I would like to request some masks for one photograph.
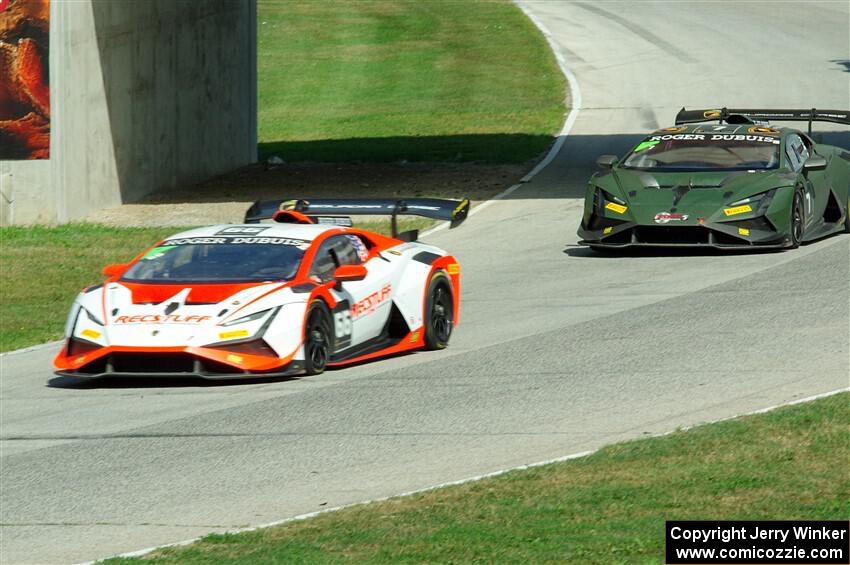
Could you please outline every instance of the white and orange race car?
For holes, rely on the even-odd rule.
[[[103,272],[110,278],[81,292],[74,302],[65,328],[66,343],[54,361],[58,374],[78,378],[95,378],[113,375],[144,376],[195,376],[210,379],[281,376],[297,373],[320,374],[327,366],[338,366],[417,348],[441,349],[447,346],[459,314],[460,267],[456,259],[441,249],[417,241],[417,232],[396,233],[396,215],[405,214],[450,221],[454,227],[467,217],[469,200],[410,199],[405,201],[328,199],[256,202],[247,213],[244,224],[211,226],[180,233],[161,241],[126,264],[109,265]],[[351,214],[392,215],[393,238],[351,227]]]

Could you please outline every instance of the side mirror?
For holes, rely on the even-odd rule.
[[[597,158],[596,162],[598,166],[602,169],[610,169],[617,164],[619,160],[617,156],[613,155],[602,155]]]
[[[128,264],[111,264],[104,267],[102,271],[103,274],[109,277],[114,277],[121,274],[127,268]]]
[[[367,275],[368,272],[365,266],[361,265],[343,265],[334,270],[334,278],[338,283],[345,282],[359,281],[364,279]]]
[[[827,167],[827,162],[825,158],[817,155],[812,155],[806,162],[803,167],[805,171],[816,171],[823,170]]]

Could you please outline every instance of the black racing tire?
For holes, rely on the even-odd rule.
[[[790,236],[789,248],[794,249],[799,247],[804,233],[805,221],[805,211],[802,192],[798,188],[794,194],[792,202],[789,227],[789,238]]]
[[[304,353],[305,359],[304,364],[306,375],[317,375],[323,373],[333,351],[333,334],[330,311],[325,303],[320,300],[314,300],[309,306],[305,319],[304,336]]]
[[[444,272],[438,271],[431,276],[426,293],[424,323],[425,329],[424,340],[426,349],[431,350],[445,349],[448,345],[453,328],[454,318],[454,305],[450,279]]]

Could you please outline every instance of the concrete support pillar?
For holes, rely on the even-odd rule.
[[[139,199],[147,193],[201,180],[256,161],[256,0],[52,0],[50,25],[51,157],[49,161],[0,161],[0,224],[16,224],[64,222],[82,218],[93,210]]]

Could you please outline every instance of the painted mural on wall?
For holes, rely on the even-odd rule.
[[[48,62],[49,42],[49,0],[0,0],[0,160],[48,159],[50,139],[50,114]]]

